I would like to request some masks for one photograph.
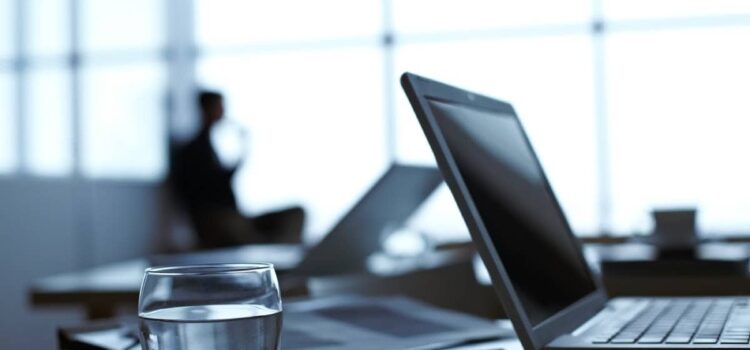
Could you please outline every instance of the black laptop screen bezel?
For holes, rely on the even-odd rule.
[[[589,271],[594,284],[593,291],[567,307],[534,326],[525,311],[487,231],[438,124],[428,104],[428,100],[433,100],[488,110],[517,118],[515,111],[510,104],[409,73],[404,73],[401,78],[401,83],[414,110],[436,159],[439,168],[455,199],[471,235],[488,270],[497,294],[525,349],[541,349],[554,338],[572,331],[598,312],[606,303],[607,297],[600,279],[593,271]],[[580,242],[573,234],[558,202],[553,195],[556,207],[563,219],[570,239],[579,253],[580,259],[584,259]],[[530,144],[525,131],[523,136],[536,160],[538,159]],[[546,176],[542,174],[548,191],[552,191]]]

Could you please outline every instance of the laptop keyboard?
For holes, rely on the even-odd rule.
[[[633,318],[629,319],[614,318],[601,325],[596,334],[592,339],[593,344],[747,344],[750,340],[750,306],[747,299],[741,298],[735,299],[724,298],[720,299],[657,299],[652,302]]]

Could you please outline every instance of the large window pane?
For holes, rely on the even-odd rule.
[[[63,67],[52,67],[48,68],[38,68],[30,71],[28,77],[28,88],[25,100],[27,115],[25,119],[27,166],[32,173],[42,175],[62,175],[69,174],[72,170],[72,149],[71,118],[70,73]]]
[[[80,28],[81,41],[84,52],[89,53],[112,51],[117,52],[121,51],[151,49],[160,49],[165,42],[165,0],[80,0],[81,21]]]
[[[603,0],[602,7],[606,18],[614,20],[639,19],[653,19],[695,17],[706,17],[720,15],[725,15],[750,14],[750,2],[745,0],[693,0],[689,1],[681,0]]]
[[[243,209],[253,214],[292,203],[302,204],[309,212],[308,231],[314,234],[323,233],[384,170],[386,157],[385,139],[383,54],[378,47],[369,48],[328,50],[233,56],[209,56],[199,62],[199,78],[205,85],[225,91],[228,117],[244,125],[249,133],[249,153],[245,163],[235,178],[236,191]]]
[[[83,174],[92,177],[154,179],[162,176],[165,169],[166,122],[164,115],[165,86],[163,74],[164,68],[160,63],[155,62],[147,64],[87,66],[82,71],[83,82],[82,97],[82,158]]]
[[[14,81],[9,71],[0,71],[0,173],[6,173],[15,170],[17,166],[16,127],[15,109],[16,103],[16,97],[14,93]]]
[[[25,22],[25,28],[28,40],[26,42],[28,53],[33,56],[38,56],[59,55],[67,53],[70,48],[70,0],[25,0],[27,18]]]
[[[410,71],[511,102],[520,116],[575,230],[582,234],[596,232],[598,227],[595,127],[593,92],[592,45],[589,36],[583,34],[569,36],[467,41],[451,43],[406,45],[399,47],[396,53],[396,72]],[[400,88],[397,88],[397,150],[399,158],[411,161],[434,161],[424,136],[409,105]]]
[[[278,0],[272,1],[250,0],[241,1],[229,0],[197,0],[196,8],[197,39],[200,45],[209,47],[239,45],[255,43],[277,43],[281,41],[304,41],[308,40],[325,41],[347,38],[373,38],[382,33],[382,0],[321,0],[317,1],[299,0]]]
[[[16,20],[15,11],[15,0],[0,0],[0,60],[11,58],[14,54],[15,36],[15,18]]]
[[[648,212],[655,207],[696,206],[700,208],[699,219],[706,231],[747,231],[750,227],[750,190],[746,182],[750,176],[750,164],[746,161],[750,143],[747,133],[750,128],[748,96],[748,82],[750,78],[750,46],[742,44],[750,37],[750,27],[736,27],[652,32],[618,33],[608,36],[606,46],[608,109],[610,129],[613,209],[615,230],[626,232],[648,229]]]
[[[509,1],[485,0],[397,0],[392,2],[394,17],[394,26],[398,34],[436,33],[516,27],[534,25],[548,25],[584,23],[591,20],[591,0],[557,1],[553,0]]]

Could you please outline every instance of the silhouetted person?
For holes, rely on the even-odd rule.
[[[211,248],[253,243],[300,243],[305,211],[296,207],[251,218],[240,213],[231,184],[232,178],[240,164],[228,167],[221,163],[211,142],[211,129],[224,117],[224,106],[222,94],[215,92],[203,91],[198,94],[198,101],[201,112],[201,129],[195,138],[173,154],[170,175],[175,191],[187,211],[196,231],[202,248]]]

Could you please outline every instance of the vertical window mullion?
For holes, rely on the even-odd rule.
[[[594,79],[594,103],[595,119],[597,124],[595,129],[596,133],[595,137],[597,148],[597,157],[598,205],[599,233],[606,236],[610,234],[612,229],[612,216],[611,211],[612,203],[609,159],[610,155],[608,142],[609,128],[607,117],[606,95],[605,56],[605,47],[604,43],[606,32],[606,26],[602,6],[602,0],[593,0],[592,40],[594,59],[593,73]]]
[[[82,131],[81,122],[82,118],[81,107],[82,103],[81,86],[81,71],[82,57],[80,39],[80,13],[79,8],[81,0],[70,0],[70,35],[71,42],[68,62],[70,71],[71,105],[71,115],[72,163],[73,193],[80,210],[76,210],[75,225],[77,254],[79,267],[89,267],[95,260],[94,230],[91,216],[93,215],[93,184],[83,179],[82,164],[82,157],[83,147],[81,135]]]
[[[396,129],[396,115],[395,98],[397,82],[394,78],[395,77],[394,56],[395,35],[393,25],[393,17],[391,0],[383,0],[383,29],[384,31],[382,44],[384,52],[384,67],[385,109],[386,131],[385,129],[386,145],[385,150],[387,157],[390,161],[395,161],[397,152]]]
[[[70,13],[70,37],[71,42],[70,53],[68,57],[68,62],[71,72],[70,76],[71,92],[70,96],[71,100],[71,131],[72,147],[73,177],[80,177],[82,173],[81,168],[82,141],[81,140],[81,92],[81,67],[82,59],[79,29],[80,23],[79,0],[70,0],[70,4],[71,8]]]

